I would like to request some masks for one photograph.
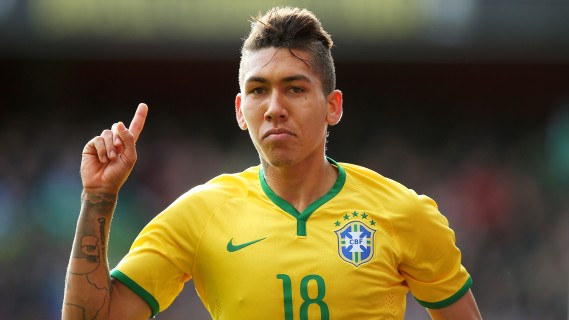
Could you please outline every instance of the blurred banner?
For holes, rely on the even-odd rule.
[[[336,58],[374,61],[389,60],[469,59],[530,60],[561,62],[569,59],[569,2],[562,0],[533,1],[431,0],[314,0],[292,1],[256,0],[161,0],[1,0],[0,5],[0,56],[52,56],[102,58],[124,57],[197,58],[203,57],[225,59],[234,58],[240,44],[240,40],[248,31],[250,17],[275,5],[303,6],[315,12],[336,41]]]

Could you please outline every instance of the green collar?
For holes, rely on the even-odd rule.
[[[338,194],[344,185],[346,178],[346,172],[338,163],[331,158],[327,157],[329,163],[338,168],[338,176],[336,182],[326,194],[312,203],[301,213],[289,203],[271,190],[265,179],[262,166],[259,171],[259,177],[263,191],[270,200],[284,211],[297,219],[297,236],[306,236],[306,223],[311,214],[318,208]]]

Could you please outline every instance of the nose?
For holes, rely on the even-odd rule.
[[[286,105],[286,99],[283,94],[275,90],[271,95],[270,99],[268,102],[268,106],[264,116],[265,116],[265,120],[269,121],[285,121],[288,117],[288,111]]]

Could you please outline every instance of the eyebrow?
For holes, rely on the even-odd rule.
[[[310,78],[304,75],[300,74],[296,74],[296,75],[289,76],[284,78],[279,81],[287,83],[289,82],[300,81],[312,82]],[[267,83],[269,82],[267,78],[256,76],[251,76],[244,82],[247,83],[256,82],[263,83]]]

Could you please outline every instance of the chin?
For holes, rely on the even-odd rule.
[[[275,167],[288,167],[292,166],[295,162],[295,159],[288,154],[274,154],[274,153],[268,156],[262,157],[261,156],[261,161],[264,162],[269,165]]]

